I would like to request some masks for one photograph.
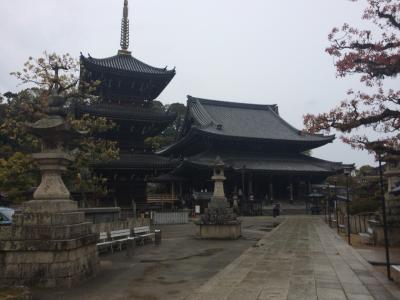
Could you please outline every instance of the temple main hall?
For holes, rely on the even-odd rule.
[[[188,96],[186,117],[179,141],[158,153],[164,156],[181,160],[181,164],[173,170],[173,174],[185,179],[183,190],[189,195],[194,195],[195,201],[203,207],[207,206],[202,200],[213,189],[210,179],[216,158],[219,157],[225,164],[225,175],[227,179],[225,183],[225,192],[232,205],[238,205],[242,211],[254,213],[261,210],[264,203],[270,203],[276,201],[286,201],[291,203],[307,201],[308,195],[311,191],[311,185],[321,183],[329,176],[342,171],[343,167],[342,163],[327,161],[312,157],[309,153],[313,149],[326,145],[334,140],[335,136],[313,135],[305,133],[293,127],[280,116],[277,105],[264,105],[212,100]]]

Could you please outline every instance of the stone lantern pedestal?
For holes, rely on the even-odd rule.
[[[388,241],[390,246],[395,246],[400,244],[400,156],[388,155],[383,159],[386,161],[386,165],[384,174],[388,182],[388,192],[385,196],[387,219],[387,223]],[[377,245],[385,245],[384,234],[384,229],[381,211],[378,220],[370,220],[369,224],[373,230],[374,234],[374,243]]]
[[[99,263],[96,246],[98,235],[92,232],[91,223],[86,222],[84,212],[77,212],[77,203],[71,200],[69,191],[64,184],[61,176],[73,158],[64,151],[64,142],[70,140],[74,135],[73,131],[63,117],[58,115],[51,115],[33,124],[26,124],[30,131],[42,140],[42,152],[32,155],[42,173],[42,180],[34,195],[32,200],[25,203],[21,212],[16,213],[13,217],[13,224],[9,226],[0,226],[0,285],[22,285],[46,287],[71,287],[94,275],[98,269]],[[50,111],[58,112],[56,104],[62,103],[62,98],[58,96],[52,96],[49,101]]]
[[[224,164],[219,157],[215,163],[214,174],[212,178],[214,182],[214,193],[204,215],[202,215],[200,221],[196,222],[197,230],[197,237],[204,239],[238,239],[241,235],[241,222],[237,218],[233,211],[229,206],[224,193],[224,187],[223,183],[225,179],[224,172]]]

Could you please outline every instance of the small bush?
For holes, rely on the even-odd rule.
[[[366,212],[374,212],[378,210],[380,205],[379,200],[379,198],[373,197],[374,198],[362,199],[356,200],[350,204],[350,214],[353,215]]]

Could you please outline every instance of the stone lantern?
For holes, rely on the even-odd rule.
[[[400,183],[400,156],[388,156],[385,158],[386,166],[385,175],[388,181],[388,194],[386,195],[386,199],[388,214],[388,222],[390,226],[395,226],[400,229],[400,195],[399,191]]]
[[[218,156],[214,164],[213,176],[211,178],[214,182],[214,190],[213,195],[206,210],[204,215],[202,215],[200,220],[196,223],[198,231],[197,236],[204,239],[236,239],[240,237],[241,233],[241,223],[237,218],[233,211],[233,209],[229,207],[224,190],[224,182],[226,178],[224,175],[224,169],[225,165],[221,159]]]
[[[225,166],[221,159],[218,157],[214,165],[213,175],[211,178],[214,182],[214,189],[213,193],[212,200],[210,203],[209,208],[227,208],[227,203],[224,190],[224,180],[225,182],[226,178],[224,175],[224,166]]]
[[[386,217],[387,223],[388,241],[390,245],[400,245],[400,157],[396,155],[386,155],[383,160],[386,162],[384,175],[387,179],[388,191],[385,195]],[[377,220],[369,220],[369,225],[373,228],[374,236],[374,242],[378,245],[385,245],[384,232],[384,225],[382,213],[382,209]]]
[[[389,235],[391,238],[391,242],[398,244],[400,243],[400,236],[399,232],[400,226],[400,157],[392,155],[385,157],[386,164],[386,168],[384,174],[387,179],[388,183],[388,192],[385,197],[386,197],[387,215],[387,221],[390,229]]]
[[[79,137],[79,133],[74,131],[65,119],[63,109],[65,98],[55,94],[49,96],[47,116],[32,124],[26,124],[28,130],[42,141],[42,151],[32,155],[42,174],[41,182],[33,196],[33,200],[24,203],[22,211],[14,214],[12,226],[0,226],[0,285],[24,285],[46,287],[70,287],[95,274],[99,265],[96,245],[99,235],[92,232],[92,224],[85,221],[84,212],[77,212],[77,203],[70,199],[70,194],[63,181],[61,176],[73,158],[68,152],[67,143],[72,140]]]

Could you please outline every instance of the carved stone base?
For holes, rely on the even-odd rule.
[[[204,214],[202,215],[200,220],[196,223],[197,227],[197,236],[202,239],[230,239],[234,240],[238,239],[241,235],[241,222],[237,218],[232,208],[229,208],[225,197],[219,197],[213,196]]]
[[[14,225],[10,226],[0,226],[0,285],[23,285],[45,287],[71,287],[94,275],[97,271],[99,266],[96,244],[99,236],[91,231],[91,223],[85,222],[84,212],[60,212],[56,213],[50,212],[32,212],[28,211],[13,216]]]
[[[67,199],[51,200],[46,200],[36,199],[34,200],[28,201],[24,204],[23,208],[24,212],[29,213],[47,213],[70,212],[77,211],[78,207],[76,201],[71,200]]]
[[[238,239],[241,235],[241,221],[237,221],[230,224],[196,224],[197,230],[197,237],[203,239],[227,239],[234,240]]]

